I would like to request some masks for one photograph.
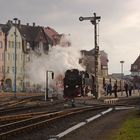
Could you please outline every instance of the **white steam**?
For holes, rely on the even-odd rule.
[[[84,70],[84,69],[79,63],[79,58],[81,58],[81,55],[79,50],[76,50],[76,48],[68,47],[61,46],[57,45],[59,46],[53,46],[49,51],[48,55],[42,53],[42,55],[38,57],[38,56],[33,55],[32,60],[32,61],[28,67],[28,71],[29,79],[34,82],[33,83],[37,84],[44,85],[46,81],[46,71],[53,71],[54,73],[54,77],[55,79],[61,75],[65,75],[64,74],[67,69],[75,69]]]

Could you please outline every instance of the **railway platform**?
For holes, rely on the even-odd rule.
[[[136,97],[140,97],[140,91],[136,90],[134,90],[133,92],[132,90],[132,95],[127,97],[125,91],[119,92],[117,92],[118,99],[119,98],[125,98]],[[111,95],[102,95],[101,98],[115,98],[115,96],[113,92]]]
[[[106,103],[104,104],[108,103],[112,104],[118,102],[120,100],[122,100],[134,98],[139,98],[140,96],[140,91],[139,93],[136,89],[135,91],[133,91],[131,96],[126,97],[126,93],[124,91],[122,92],[118,92],[117,95],[119,97],[115,98],[115,96],[113,92],[112,95],[106,95],[106,97],[103,93],[101,96],[98,100],[93,96],[92,95],[84,97],[78,97],[76,98],[76,102],[84,104],[102,104]],[[1,102],[6,101],[14,100],[23,99],[27,97],[42,96],[42,100],[39,101],[44,104],[45,103],[43,95],[44,97],[44,94],[42,93],[18,93],[16,94],[17,98],[16,99],[12,98],[14,97],[14,94],[12,93],[0,93],[0,100]],[[65,100],[63,99],[55,99],[58,100]],[[50,101],[49,99],[48,101]]]
[[[139,92],[136,90],[132,92],[132,95],[127,97],[125,92],[124,91],[122,92],[118,92],[117,95],[118,96],[116,99],[114,93],[110,94],[112,95],[105,95],[107,96],[103,95],[105,94],[101,95],[102,96],[98,99],[99,100],[95,99],[95,97],[91,95],[92,96],[82,97],[76,98],[77,101],[81,103],[90,104],[114,104],[123,100],[131,99],[136,98],[140,98],[140,92]]]

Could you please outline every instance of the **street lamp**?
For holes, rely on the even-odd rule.
[[[123,65],[124,61],[120,61],[121,65],[121,79],[123,76]]]
[[[16,39],[17,35],[16,26],[18,18],[14,18],[13,20],[15,21],[15,33],[14,31],[15,37],[15,41],[14,54],[14,96],[16,99],[16,62],[17,58],[16,49]]]
[[[49,80],[48,75],[50,72],[52,75],[52,79],[54,79],[54,72],[52,71],[47,70],[46,73],[46,83],[45,96],[45,102],[48,98],[48,78]]]
[[[98,65],[99,67],[98,63],[99,49],[99,47],[97,43],[97,35],[98,37],[97,32],[97,20],[99,22],[101,18],[100,16],[96,16],[96,14],[95,12],[93,17],[79,17],[80,22],[81,21],[86,20],[91,20],[89,21],[93,24],[91,25],[94,25],[94,38],[95,52],[95,83],[94,81],[95,85],[94,83],[94,89],[95,97],[98,98],[99,98],[98,85]]]

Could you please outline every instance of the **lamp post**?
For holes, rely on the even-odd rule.
[[[81,21],[86,20],[91,20],[89,21],[93,24],[91,25],[94,25],[94,42],[95,50],[94,48],[95,52],[94,56],[95,58],[95,76],[94,89],[94,93],[96,98],[99,98],[98,85],[98,61],[99,51],[99,47],[97,43],[97,20],[99,22],[101,18],[100,16],[96,16],[96,14],[95,12],[93,17],[79,17],[80,22]]]
[[[49,81],[47,80],[49,80],[48,75],[50,72],[52,75],[52,80],[54,77],[54,72],[52,71],[47,70],[46,73],[46,82],[45,95],[45,102],[48,98],[48,85]]]
[[[16,69],[17,71],[16,66],[17,55],[16,50],[16,41],[17,33],[16,28],[17,20],[19,19],[15,18],[13,19],[15,22],[15,33],[14,31],[15,37],[15,41],[14,54],[14,96],[16,99],[16,71],[17,73]]]
[[[121,81],[123,79],[123,67],[124,61],[120,61],[121,67]],[[121,84],[120,88],[121,86],[121,95],[123,95],[122,84]],[[122,83],[123,82],[121,82],[121,83]]]
[[[120,61],[121,65],[121,78],[123,78],[123,67],[124,61]]]

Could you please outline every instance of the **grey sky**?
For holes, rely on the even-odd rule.
[[[31,23],[31,25],[34,21],[37,25],[48,26],[53,28],[60,33],[65,33],[71,35],[73,47],[77,47],[81,49],[85,49],[89,50],[93,48],[93,25],[88,21],[79,22],[79,16],[92,16],[95,11],[100,17],[101,15],[101,20],[99,26],[99,32],[100,36],[99,43],[100,49],[104,50],[108,53],[109,61],[109,73],[119,73],[121,70],[120,60],[125,60],[124,67],[124,73],[129,74],[130,67],[132,63],[133,63],[140,53],[140,7],[139,9],[140,1],[138,0],[0,0],[0,23],[6,23],[10,18],[11,20],[15,17],[19,18],[22,23]]]

